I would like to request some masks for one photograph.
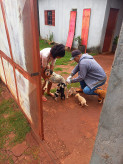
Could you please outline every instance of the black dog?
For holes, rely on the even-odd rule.
[[[56,101],[58,97],[60,94],[62,101],[64,99],[65,101],[65,96],[64,91],[66,86],[65,83],[60,83],[57,85],[57,89],[55,93],[54,92],[55,99]]]

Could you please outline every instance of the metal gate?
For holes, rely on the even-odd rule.
[[[41,82],[40,67],[39,44],[38,24],[37,19],[38,18],[37,13],[37,0],[0,0],[0,77],[7,86],[25,115],[31,125],[34,132],[39,139],[43,139],[43,114],[42,110],[41,89]]]

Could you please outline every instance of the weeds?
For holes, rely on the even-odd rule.
[[[55,68],[54,67],[54,71],[63,71],[63,69],[59,67]]]
[[[66,74],[70,74],[67,72],[61,72],[61,75]]]
[[[67,85],[67,88],[70,89],[72,87],[76,87],[76,88],[80,87],[80,83],[79,82],[77,83],[72,83]]]

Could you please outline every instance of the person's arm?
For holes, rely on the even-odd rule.
[[[77,64],[73,70],[72,69],[71,76],[74,76],[79,70],[79,65]]]
[[[53,59],[50,65],[50,69],[53,71],[56,60],[55,58],[54,61]]]
[[[54,65],[50,65],[50,68],[53,72],[54,66]]]
[[[45,79],[46,79],[45,73],[44,73],[46,69],[50,68],[47,63],[47,58],[46,57],[42,57],[41,62],[42,77]]]
[[[72,78],[79,70],[79,65],[77,64],[75,68],[73,70],[69,76],[66,81],[67,83],[71,83]]]
[[[78,77],[77,77],[73,79],[71,79],[71,83],[79,82],[85,79],[85,77],[87,73],[87,65],[85,64],[81,64],[79,68],[80,70],[79,69],[79,73]]]

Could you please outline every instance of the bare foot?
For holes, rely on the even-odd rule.
[[[47,93],[49,96],[54,97],[54,94],[50,92],[51,93]]]
[[[43,102],[47,101],[47,98],[45,96],[42,96],[42,101],[45,101]]]

